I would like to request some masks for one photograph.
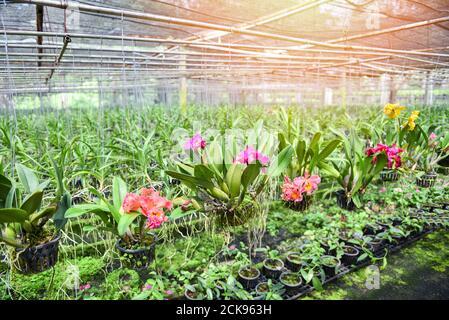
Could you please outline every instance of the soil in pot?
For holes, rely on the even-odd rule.
[[[263,263],[263,271],[266,276],[273,279],[278,279],[282,272],[283,267],[284,269],[284,264],[282,260],[278,259],[265,259]]]
[[[333,256],[322,256],[320,259],[321,264],[326,276],[331,277],[335,276],[339,269],[341,265],[341,263],[339,259]]]
[[[298,292],[302,285],[302,279],[300,275],[296,273],[290,272],[285,272],[280,275],[280,281],[284,286],[286,290],[286,294],[292,296],[296,294]]]
[[[121,262],[128,267],[138,271],[148,268],[150,264],[154,261],[155,255],[155,248],[157,240],[156,235],[152,234],[147,234],[145,238],[140,241],[131,241],[124,239],[119,239],[116,244],[116,248],[118,249],[121,254]]]
[[[304,263],[301,257],[300,253],[292,252],[287,254],[286,261],[285,263],[287,268],[292,271],[294,272],[298,272],[304,264]]]
[[[326,255],[331,255],[335,256],[336,254],[336,248],[331,248],[328,243],[327,240],[324,240],[320,241],[320,243],[321,247],[325,250],[325,252]]]
[[[347,246],[343,246],[343,251],[342,262],[346,265],[348,266],[355,265],[357,261],[358,255],[359,257],[360,252],[358,249],[353,246],[349,246],[345,245]]]
[[[238,274],[240,283],[247,289],[254,289],[257,284],[258,280],[260,276],[260,272],[257,268],[249,266],[246,266],[239,270]]]

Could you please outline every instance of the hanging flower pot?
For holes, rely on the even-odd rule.
[[[286,176],[284,178],[284,182],[282,186],[282,198],[286,206],[295,211],[302,212],[308,209],[312,201],[312,194],[317,190],[321,180],[319,176],[306,173],[302,176],[297,177],[292,180]]]
[[[445,166],[438,166],[436,170],[437,172],[438,173],[444,175],[449,175],[449,167]]]
[[[60,232],[59,234],[50,241],[46,243],[35,246],[22,249],[16,249],[16,253],[18,257],[18,270],[22,273],[26,274],[37,273],[42,272],[51,268],[57,263],[58,259],[59,245],[59,241],[61,236]]]
[[[141,242],[126,242],[122,239],[119,239],[116,243],[116,247],[122,256],[122,260],[126,266],[138,271],[148,268],[150,264],[154,261],[155,257],[155,248],[157,240],[157,236],[151,233],[151,236]]]
[[[420,187],[427,188],[433,187],[435,184],[437,178],[437,174],[435,173],[427,173],[429,174],[425,174],[418,177],[416,177],[416,185]]]
[[[225,208],[215,209],[212,211],[216,218],[217,224],[224,227],[228,226],[232,227],[244,225],[255,216],[257,211],[256,206],[252,203],[248,203],[246,204],[234,209],[227,209]]]
[[[389,169],[390,170],[385,170],[380,173],[380,177],[382,181],[389,182],[394,182],[398,180],[399,179],[399,175],[398,171]]]

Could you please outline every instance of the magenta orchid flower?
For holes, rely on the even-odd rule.
[[[183,146],[185,150],[189,150],[196,151],[200,149],[205,149],[206,145],[206,142],[202,137],[200,133],[196,133],[192,138],[187,140],[184,144],[184,146]]]
[[[243,151],[238,154],[234,161],[234,163],[239,163],[248,165],[257,161],[259,161],[262,165],[266,166],[269,162],[269,157],[249,146],[247,146]]]
[[[377,144],[377,146],[373,148],[369,148],[366,152],[367,157],[368,156],[374,156],[373,161],[374,162],[376,162],[376,158],[377,158],[375,155],[380,153],[384,151],[387,156],[388,160],[387,166],[390,170],[393,166],[393,162],[395,166],[395,168],[399,168],[402,164],[402,160],[399,154],[403,152],[406,151],[400,148],[398,148],[395,143],[390,147],[386,145],[382,144]]]

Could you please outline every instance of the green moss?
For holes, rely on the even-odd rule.
[[[103,285],[101,289],[102,292],[101,299],[111,299],[115,300],[120,299],[130,299],[136,295],[140,292],[140,285],[141,283],[139,275],[136,271],[128,269],[120,269],[114,271],[107,276]]]

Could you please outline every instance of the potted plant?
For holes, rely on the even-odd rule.
[[[445,136],[440,138],[433,132],[431,132],[427,135],[421,128],[423,137],[421,145],[417,148],[416,155],[416,163],[420,171],[416,178],[416,184],[420,187],[428,188],[434,186],[436,181],[437,175],[436,171],[435,171],[437,163],[447,155],[449,151],[449,133]],[[440,152],[441,149],[445,152]]]
[[[274,279],[278,279],[284,267],[284,265],[283,261],[277,258],[268,258],[264,260],[263,265],[263,273],[268,277]]]
[[[338,172],[337,182],[339,183],[342,189],[337,192],[337,204],[342,208],[348,210],[353,210],[357,207],[362,207],[362,202],[361,197],[365,192],[367,187],[371,182],[383,169],[387,163],[387,155],[383,152],[376,156],[376,160],[371,157],[364,154],[364,145],[353,129],[348,136],[339,133],[342,139],[343,143],[344,159],[339,164],[334,161],[332,163]]]
[[[281,274],[279,278],[280,283],[284,286],[286,290],[286,294],[290,296],[293,296],[298,293],[298,292],[302,286],[302,278],[300,274],[288,271],[286,271]]]
[[[332,140],[323,147],[320,143],[322,133],[318,132],[312,138],[308,146],[305,140],[301,139],[296,139],[292,144],[295,150],[295,155],[292,162],[288,167],[286,171],[287,173],[284,177],[284,182],[282,186],[282,199],[288,207],[296,211],[304,211],[310,206],[313,193],[318,189],[321,179],[318,175],[311,175],[317,169],[321,169],[331,175],[338,175],[326,161],[327,157],[340,145],[340,140]],[[290,144],[282,133],[279,136],[281,149],[290,145]]]
[[[118,237],[116,247],[122,255],[124,263],[137,270],[141,270],[147,268],[154,259],[155,253],[155,246],[158,239],[156,234],[150,231],[158,228],[168,220],[164,210],[172,210],[172,202],[160,195],[159,192],[152,189],[143,188],[139,194],[129,193],[125,182],[120,177],[114,177],[113,182],[112,203],[105,199],[103,195],[94,189],[90,189],[99,199],[97,203],[76,205],[68,210],[65,215],[66,218],[74,218],[91,213],[96,215],[104,222],[104,229],[113,233]]]
[[[268,281],[261,282],[256,286],[255,291],[258,296],[265,300],[281,300],[283,299],[282,295],[285,293],[285,289],[283,285],[280,283],[275,283],[270,279],[266,280]]]
[[[374,157],[374,162],[378,154],[384,152],[387,156],[387,166],[380,173],[380,178],[384,181],[397,181],[399,176],[398,170],[401,166],[402,162],[400,154],[406,150],[399,148],[394,144],[390,147],[384,144],[377,144],[377,147],[370,148],[366,151],[366,155]]]
[[[287,252],[285,266],[290,270],[294,272],[299,272],[301,268],[305,263],[301,257],[301,254],[297,252],[289,252],[288,254]]]
[[[23,273],[35,273],[44,271],[54,266],[58,260],[59,242],[61,235],[59,231],[64,225],[64,220],[58,220],[69,206],[71,201],[70,196],[63,188],[61,170],[55,166],[58,174],[58,187],[55,198],[45,207],[43,203],[44,190],[50,181],[40,183],[35,173],[30,169],[18,163],[16,169],[21,185],[3,175],[0,175],[0,240],[12,249],[11,254],[12,261],[17,260],[16,269]],[[28,195],[22,197],[22,192]]]
[[[341,260],[345,265],[350,266],[356,264],[357,260],[358,257],[360,253],[358,249],[357,248],[353,246],[346,245],[342,247],[342,255]]]
[[[294,150],[290,145],[284,149],[275,157],[271,161],[266,155],[252,147],[248,146],[234,157],[230,156],[223,138],[221,146],[216,142],[211,143],[205,150],[200,164],[190,164],[182,162],[177,163],[179,171],[165,171],[168,175],[179,180],[195,193],[195,201],[199,204],[197,209],[213,216],[221,226],[235,226],[244,224],[258,212],[258,202],[257,198],[271,179],[280,175],[290,162]]]
[[[238,271],[238,275],[240,283],[247,289],[253,289],[257,286],[258,280],[260,276],[260,271],[256,268],[252,266],[248,265],[243,267]]]
[[[330,278],[336,275],[339,271],[341,264],[340,260],[337,258],[333,256],[323,255],[320,259],[321,264],[323,269],[326,276]]]

